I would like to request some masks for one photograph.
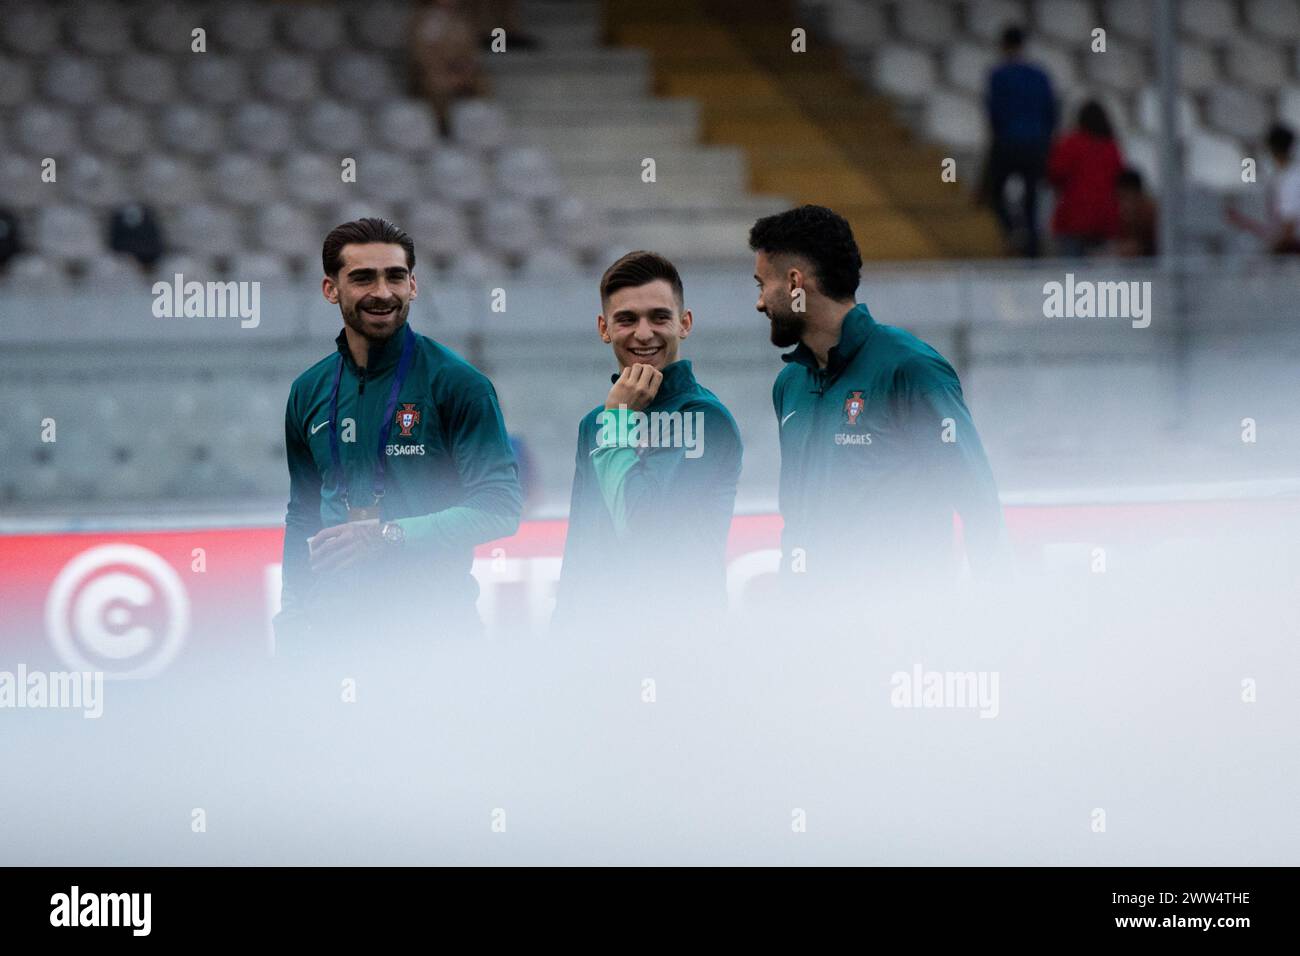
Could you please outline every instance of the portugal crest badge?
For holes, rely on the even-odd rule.
[[[401,437],[411,437],[413,428],[420,423],[421,414],[415,407],[415,403],[403,403],[401,408],[396,412],[395,421],[401,429],[400,433]]]
[[[865,407],[865,401],[861,390],[850,391],[843,404],[844,418],[844,424],[851,426],[856,426],[859,418]]]

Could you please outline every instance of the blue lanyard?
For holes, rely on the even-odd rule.
[[[386,405],[378,440],[377,457],[373,481],[373,493],[376,504],[385,494],[386,473],[386,444],[394,418],[400,390],[414,358],[414,334],[408,323],[404,328],[403,344],[395,375]],[[344,358],[340,351],[334,378],[330,402],[329,440],[332,466],[335,472],[337,486],[341,491],[344,506],[349,507],[349,482],[341,461],[338,432],[338,405]]]

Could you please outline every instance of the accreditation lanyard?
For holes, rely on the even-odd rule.
[[[414,353],[414,333],[406,324],[400,357],[386,405],[378,440],[377,459],[374,471],[373,484],[374,507],[377,507],[385,492],[386,470],[386,444],[394,418],[400,390],[412,364]],[[344,506],[350,510],[348,477],[341,463],[338,432],[338,402],[345,356],[340,352],[334,378],[330,404],[329,438],[331,462],[335,472],[337,485],[341,492]]]

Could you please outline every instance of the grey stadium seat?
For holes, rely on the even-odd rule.
[[[9,49],[31,56],[40,56],[52,53],[58,48],[60,27],[57,8],[49,4],[21,3],[7,6],[0,18],[0,30],[5,44]]]
[[[192,53],[192,31],[197,27],[207,27],[208,20],[198,5],[182,0],[160,0],[154,3],[133,8],[136,12],[139,35],[146,49],[164,53]],[[207,56],[216,51],[209,36],[208,51]]]
[[[197,156],[207,156],[228,147],[228,141],[220,114],[214,110],[185,103],[176,103],[165,108],[159,121],[158,131],[160,143],[165,149],[186,155]]]
[[[88,257],[105,251],[105,227],[91,211],[83,207],[58,204],[46,206],[37,211],[35,223],[34,248],[47,254],[65,258]]]
[[[1206,97],[1205,117],[1207,125],[1220,132],[1243,138],[1251,138],[1261,135],[1271,118],[1271,112],[1266,103],[1259,95],[1237,87],[1221,85],[1209,91]]]
[[[253,227],[253,242],[256,247],[277,255],[295,257],[318,255],[323,238],[316,219],[300,206],[282,202],[265,206],[256,212]]]
[[[248,95],[248,79],[244,64],[238,57],[209,52],[201,55],[196,55],[183,62],[183,83],[188,94],[201,102],[216,105],[232,105],[244,101]]]
[[[351,34],[359,40],[361,45],[390,52],[404,49],[409,33],[409,24],[411,13],[411,5],[390,0],[378,0],[378,2],[369,2],[352,8]]]
[[[906,101],[921,100],[936,88],[936,74],[933,56],[927,51],[919,48],[893,43],[881,45],[877,52],[872,67],[872,75],[875,85],[887,93]]]
[[[357,157],[357,182],[355,186],[363,198],[400,203],[417,198],[420,193],[419,180],[416,168],[407,160],[399,154],[380,152],[370,152]]]
[[[321,205],[333,202],[339,202],[359,196],[355,183],[342,183],[340,163],[331,157],[313,154],[296,153],[285,157],[280,169],[280,178],[284,192],[294,200]]]
[[[101,2],[81,4],[67,20],[67,28],[74,44],[85,52],[101,56],[119,55],[128,51],[132,46],[131,21],[126,9],[119,3],[101,0]]]
[[[1082,57],[1085,75],[1090,83],[1107,88],[1127,92],[1133,92],[1142,86],[1148,74],[1148,68],[1141,50],[1134,45],[1117,44],[1109,45],[1105,53],[1085,53]]]
[[[511,199],[493,199],[484,204],[480,224],[480,238],[488,249],[509,255],[520,255],[534,249],[541,236],[539,225],[527,203]]]
[[[964,12],[964,21],[967,31],[988,43],[997,44],[1003,30],[1008,24],[1023,24],[1027,22],[1025,3],[1014,0],[967,0]]]
[[[34,104],[20,108],[13,125],[14,142],[29,155],[57,157],[76,148],[78,142],[76,122],[68,111]]]
[[[959,42],[952,45],[942,53],[944,76],[948,83],[966,92],[982,96],[986,88],[988,76],[997,61],[997,57],[993,49],[986,45],[979,45],[967,42]]]
[[[274,42],[275,22],[275,10],[270,4],[247,2],[237,2],[218,6],[210,18],[212,24],[211,32],[220,47],[246,53],[259,53],[270,50]]]
[[[1275,90],[1286,73],[1287,65],[1285,54],[1280,46],[1255,40],[1245,36],[1234,36],[1227,40],[1224,58],[1229,76],[1238,83],[1258,91],[1269,92]]]
[[[956,32],[956,21],[952,5],[936,0],[910,0],[910,2],[898,5],[896,9],[897,30],[902,38],[910,42],[932,47],[944,47],[952,41]]]
[[[1068,47],[1086,49],[1091,39],[1091,30],[1101,25],[1091,4],[1082,0],[1035,0],[1034,9],[1036,31]]]
[[[483,151],[496,149],[505,143],[507,136],[507,121],[504,111],[494,103],[483,99],[460,100],[453,104],[450,111],[449,126],[452,138],[458,145]]]
[[[345,35],[345,20],[343,11],[336,6],[312,4],[281,6],[278,11],[280,33],[290,48],[317,53],[331,51],[342,45]]]
[[[397,95],[398,87],[389,58],[353,51],[346,51],[332,58],[326,78],[330,92],[344,101],[367,103],[390,99]]]
[[[541,150],[534,147],[505,148],[497,155],[495,165],[495,184],[499,190],[508,195],[525,199],[546,199],[556,196],[561,190],[560,182],[546,154]]]
[[[468,223],[460,210],[449,204],[427,201],[412,204],[403,218],[402,225],[412,236],[416,245],[417,255],[426,255],[441,258],[453,256],[471,244]]]
[[[252,280],[270,282],[283,282],[291,279],[292,274],[284,257],[273,252],[252,252],[239,255],[232,260],[228,273],[229,277],[241,281]]]
[[[238,220],[232,212],[224,208],[201,203],[183,206],[178,209],[168,225],[168,233],[174,246],[179,250],[208,255],[233,255],[241,251],[244,245]]]
[[[1211,88],[1220,81],[1219,69],[1213,52],[1205,46],[1189,41],[1183,41],[1179,47],[1179,85],[1184,89],[1191,91],[1203,91]]]
[[[88,113],[89,120],[85,128],[88,143],[108,154],[120,156],[136,156],[148,150],[152,144],[150,125],[142,111],[114,102],[109,102]]]
[[[0,55],[0,107],[14,107],[29,101],[33,87],[33,81],[30,69],[24,61],[13,57]]]
[[[103,72],[98,63],[90,57],[62,53],[52,57],[45,62],[42,80],[42,92],[45,97],[58,103],[71,106],[87,106],[102,99],[105,83]]]
[[[39,163],[35,158],[22,156],[11,153],[0,154],[0,203],[18,210],[32,208],[42,204],[45,200],[38,188],[41,184]]]
[[[381,105],[373,122],[374,133],[381,142],[389,147],[407,152],[426,153],[439,147],[439,138],[431,109],[424,101],[406,99]]]
[[[233,140],[239,147],[252,153],[269,156],[280,156],[295,147],[295,137],[291,114],[287,110],[262,102],[255,101],[243,104],[236,109],[231,121],[231,132]]]
[[[1275,40],[1289,42],[1300,41],[1300,5],[1293,0],[1245,0],[1245,19],[1250,28],[1257,33]]]
[[[364,115],[359,109],[336,100],[326,99],[314,103],[299,117],[300,140],[305,147],[332,151],[339,150],[353,151],[365,144],[368,140]]]
[[[126,179],[119,167],[92,154],[76,154],[64,162],[65,182],[72,196],[77,202],[90,207],[105,209],[125,202],[129,197]]]
[[[279,55],[263,61],[258,65],[256,77],[258,89],[272,100],[289,104],[303,104],[318,98],[321,90],[319,72],[316,62],[308,57],[297,55]]]
[[[172,61],[160,55],[134,54],[119,62],[114,69],[113,83],[116,90],[127,99],[145,105],[158,105],[166,102],[176,95],[177,85],[176,73]]]
[[[569,250],[586,254],[594,254],[605,248],[609,241],[608,229],[599,215],[584,201],[577,197],[561,197],[551,204],[544,224],[548,241],[554,242]]]
[[[1111,33],[1148,43],[1153,37],[1154,0],[1104,0],[1103,7],[1106,29]]]
[[[1233,6],[1228,0],[1182,0],[1177,6],[1181,30],[1205,40],[1218,42],[1233,34],[1236,29],[1236,18]]]
[[[474,203],[482,199],[488,192],[488,177],[484,164],[479,158],[460,149],[448,148],[439,151],[422,166],[423,184],[427,193],[436,195],[447,201],[458,204]]]
[[[827,11],[828,30],[835,41],[847,50],[855,52],[869,50],[884,39],[888,32],[883,9],[875,5],[864,4],[853,0],[832,0]]]
[[[240,207],[258,207],[282,197],[278,177],[265,158],[245,153],[226,153],[218,157],[206,176],[212,195],[230,205]]]
[[[166,205],[173,205],[201,200],[203,196],[203,182],[189,161],[157,153],[151,153],[142,159],[133,176],[135,195]]]

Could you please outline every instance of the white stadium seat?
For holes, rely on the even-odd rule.
[[[478,157],[457,148],[447,148],[439,151],[420,167],[426,191],[452,203],[462,205],[479,201],[487,194],[489,181],[485,166]]]
[[[1186,173],[1189,181],[1215,190],[1237,190],[1242,187],[1241,172],[1241,161],[1245,154],[1233,139],[1205,131],[1195,131],[1188,137],[1186,160],[1187,166]]]
[[[229,209],[202,203],[180,206],[168,225],[169,239],[176,249],[188,252],[211,255],[230,255],[242,248],[243,244],[239,220]]]
[[[983,96],[987,86],[988,75],[999,60],[995,52],[989,45],[979,45],[967,42],[957,42],[942,52],[944,78],[951,85],[972,94]]]
[[[525,199],[546,199],[557,195],[561,188],[559,180],[545,152],[535,147],[519,147],[502,149],[496,157],[494,176],[496,186],[504,194]]]
[[[86,206],[104,209],[121,204],[129,198],[126,179],[119,167],[111,162],[90,154],[75,154],[63,163],[64,179],[70,194],[77,202]]]
[[[881,45],[876,54],[872,70],[875,85],[885,92],[906,100],[919,100],[933,92],[936,86],[936,71],[932,56],[924,50],[894,43]]]
[[[458,208],[449,204],[432,201],[421,201],[411,205],[402,220],[403,227],[414,239],[418,255],[422,254],[440,258],[453,256],[472,243],[468,224],[464,215]]]
[[[1034,7],[1036,32],[1050,38],[1071,49],[1087,50],[1091,41],[1091,31],[1101,25],[1095,8],[1085,0],[1036,0]]]
[[[933,0],[911,0],[896,6],[896,22],[899,35],[904,41],[931,47],[943,47],[952,42],[957,31],[954,10],[950,3]]]
[[[86,128],[87,143],[106,153],[119,156],[137,156],[152,147],[152,137],[150,125],[144,113],[138,109],[122,105],[115,102],[110,102],[88,113]]]
[[[1109,44],[1105,53],[1086,52],[1081,55],[1088,81],[1096,85],[1124,92],[1132,92],[1142,87],[1149,72],[1144,56],[1136,46],[1129,44]]]
[[[37,211],[33,248],[50,255],[68,258],[92,256],[106,250],[105,240],[106,226],[88,209],[71,205],[56,204],[43,207]]]
[[[218,157],[206,176],[212,196],[232,206],[257,208],[274,201],[281,196],[279,179],[265,158],[250,153],[223,153]]]
[[[283,202],[261,207],[256,213],[253,225],[253,238],[255,246],[277,255],[295,257],[303,257],[319,254],[323,237],[316,219],[299,205]]]
[[[173,205],[200,200],[203,196],[203,182],[189,161],[157,153],[151,153],[143,158],[133,177],[135,194],[165,205]]]
[[[68,111],[35,104],[20,107],[13,125],[14,141],[20,149],[31,155],[44,157],[49,156],[55,157],[73,150],[78,142],[77,128],[74,118]]]
[[[1158,91],[1153,87],[1146,87],[1138,94],[1138,125],[1145,132],[1154,136],[1162,135],[1160,96]],[[1178,131],[1180,135],[1184,136],[1198,125],[1195,107],[1191,99],[1185,95],[1179,95],[1177,99],[1176,111]]]
[[[926,100],[923,124],[925,135],[935,142],[965,150],[977,150],[985,144],[987,137],[987,125],[980,100],[972,96],[944,91],[934,94]]]

